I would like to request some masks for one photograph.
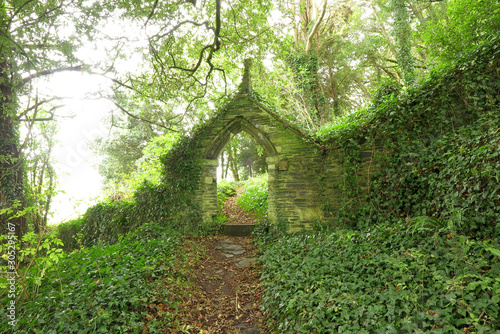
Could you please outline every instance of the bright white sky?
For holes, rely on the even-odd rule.
[[[93,99],[92,94],[99,94],[112,96],[111,85],[111,80],[98,75],[76,72],[61,72],[52,76],[39,85],[39,90],[48,96],[68,97],[61,103],[65,106],[57,110],[57,115],[75,115],[71,118],[57,118],[59,130],[56,136],[58,143],[54,149],[53,156],[56,161],[56,169],[58,180],[58,190],[63,191],[54,197],[51,210],[55,214],[50,218],[49,223],[55,224],[75,218],[84,213],[88,207],[98,202],[97,196],[101,195],[102,179],[94,165],[95,158],[89,148],[88,144],[99,136],[107,137],[109,131],[103,121],[115,107],[112,102],[106,99]],[[116,37],[114,41],[98,41],[94,44],[90,43],[77,53],[86,65],[102,63],[109,63],[109,54],[113,55],[116,48],[116,42],[120,36],[127,36],[127,45],[121,45],[121,51],[127,53],[128,59],[118,58],[114,63],[115,70],[119,73],[141,71],[142,55],[135,50],[140,47],[145,47],[147,43],[142,31],[133,25],[120,21],[110,21],[98,30],[105,32],[111,38]]]
[[[88,145],[91,141],[100,136],[106,136],[108,130],[104,125],[103,120],[114,106],[110,101],[103,99],[91,100],[85,97],[99,90],[109,91],[109,80],[96,76],[73,72],[58,74],[48,81],[45,88],[51,90],[58,96],[72,97],[64,101],[65,106],[58,110],[57,114],[64,115],[72,114],[74,118],[57,118],[60,129],[56,136],[57,143],[53,153],[59,184],[58,189],[64,192],[57,195],[54,199],[52,207],[54,215],[49,222],[55,224],[74,218],[83,213],[90,205],[94,204],[101,191],[101,177],[93,165],[93,157]]]

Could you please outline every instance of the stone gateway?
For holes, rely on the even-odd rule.
[[[216,220],[217,208],[217,181],[216,172],[219,162],[218,158],[224,147],[234,136],[243,131],[249,134],[265,151],[267,158],[269,195],[268,200],[268,221],[288,223],[288,230],[311,229],[313,223],[323,222],[333,216],[333,212],[339,209],[342,198],[341,181],[343,170],[335,158],[336,151],[323,147],[310,137],[302,133],[275,113],[269,110],[251,96],[251,87],[249,70],[250,62],[246,60],[243,80],[239,92],[218,114],[203,133],[201,140],[202,153],[205,160],[202,176],[194,198],[201,209],[204,221]],[[360,151],[362,162],[358,172],[369,178],[373,157],[373,148]],[[361,188],[366,187],[360,183]]]

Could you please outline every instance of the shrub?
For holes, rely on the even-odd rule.
[[[237,192],[236,193],[236,188],[238,185],[238,183],[234,181],[229,181],[225,179],[223,179],[217,183],[217,192],[222,194],[228,197],[236,196]]]
[[[66,222],[64,222],[54,227],[58,238],[62,241],[63,245],[63,251],[69,252],[80,247],[81,240],[79,240],[79,234],[82,238],[82,230],[85,223],[85,220],[83,216]]]
[[[147,224],[120,239],[116,244],[109,246],[95,246],[61,256],[58,266],[53,266],[42,275],[44,268],[35,266],[31,276],[42,278],[38,285],[28,280],[18,281],[19,285],[28,285],[28,291],[37,291],[18,301],[16,311],[17,325],[13,328],[4,321],[0,325],[0,332],[11,330],[16,333],[110,333],[142,333],[146,322],[150,330],[163,324],[169,326],[176,322],[175,312],[188,277],[185,263],[188,259],[179,247],[182,236],[168,228],[153,224]],[[1,308],[0,313],[1,318],[7,319],[6,308]]]

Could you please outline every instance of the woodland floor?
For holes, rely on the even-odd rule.
[[[185,324],[182,333],[202,333],[206,334],[219,333],[244,333],[248,334],[269,333],[265,326],[266,320],[260,308],[262,289],[260,285],[260,266],[253,263],[257,257],[257,250],[250,237],[236,237],[219,235],[190,239],[186,245],[186,252],[196,252],[197,261],[193,263],[189,269],[192,278],[190,288],[195,290],[188,293],[188,298],[179,309],[181,316],[180,322]],[[226,213],[230,215],[230,224],[246,224],[253,223],[254,218],[243,212],[237,205],[236,196],[229,198]]]
[[[256,219],[254,215],[243,210],[241,208],[237,203],[237,201],[243,191],[243,187],[236,188],[237,195],[235,196],[228,197],[226,201],[224,202],[223,213],[228,219],[228,224],[254,224]]]

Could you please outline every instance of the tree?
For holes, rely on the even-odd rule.
[[[31,209],[27,212],[27,219],[33,227],[34,233],[40,233],[44,231],[47,225],[52,199],[56,192],[57,178],[52,159],[51,154],[55,144],[54,137],[57,131],[57,123],[53,122],[32,122],[29,131],[29,135],[26,139],[22,148],[25,164],[26,185],[25,186],[27,207]]]
[[[215,110],[214,101],[227,97],[240,79],[240,70],[244,59],[251,54],[255,59],[266,52],[266,45],[272,37],[267,18],[272,5],[269,1],[233,1],[225,3],[219,0],[207,1],[195,1],[159,3],[158,1],[148,0],[139,2],[121,1],[120,6],[126,10],[125,17],[141,27],[142,32],[147,36],[147,48],[143,49],[145,60],[144,70],[140,74],[122,76],[117,82],[116,90],[135,101],[148,101],[149,106],[163,111],[171,128],[190,130],[192,124],[213,114]]]
[[[490,40],[499,34],[500,30],[500,2],[496,0],[483,0],[479,1],[457,0],[448,0],[441,7],[442,15],[432,15],[423,27],[423,33],[421,39],[422,44],[428,45],[427,51],[429,56],[429,65],[434,66],[443,63],[448,64],[453,62],[456,58],[466,54],[473,48],[481,44],[482,42]]]
[[[273,36],[267,19],[272,6],[271,2],[263,1],[233,1],[225,3],[218,0],[213,1],[161,3],[157,1],[146,1],[138,2],[124,1],[118,2],[118,6],[125,10],[124,18],[133,22],[147,37],[147,48],[142,50],[145,60],[142,72],[133,74],[127,73],[114,80],[115,84],[115,94],[112,98],[118,110],[126,114],[130,120],[135,118],[138,122],[121,130],[119,135],[110,140],[103,140],[101,169],[104,174],[119,179],[130,174],[135,168],[134,164],[141,156],[141,151],[147,140],[173,132],[189,133],[193,125],[213,115],[218,106],[218,102],[230,96],[240,78],[242,61],[250,54],[258,60],[267,50],[266,45],[270,43]],[[133,153],[129,155],[122,153],[127,151]],[[129,149],[125,150],[125,144]]]
[[[39,1],[26,0],[22,1],[5,1],[0,4],[0,175],[0,189],[0,226],[4,234],[8,223],[14,225],[16,234],[20,236],[27,231],[27,223],[23,211],[26,205],[24,174],[23,168],[25,163],[20,148],[19,126],[22,121],[34,122],[54,119],[54,109],[50,109],[46,115],[40,116],[41,107],[57,100],[54,98],[40,99],[35,88],[37,79],[63,71],[81,71],[83,66],[74,54],[82,43],[91,39],[97,22],[108,13],[96,2],[80,0],[51,0]],[[68,34],[61,27],[66,27],[72,33]]]
[[[403,73],[404,81],[407,85],[411,85],[415,81],[414,72],[415,60],[411,51],[412,47],[410,22],[409,21],[409,12],[407,6],[407,0],[392,0],[392,5],[394,13],[394,32],[397,45],[397,59]]]
[[[245,180],[266,172],[267,170],[266,156],[262,148],[251,136],[244,132],[241,132],[230,140],[219,156],[221,160],[220,166],[222,170],[222,179],[227,178],[227,170],[231,170],[231,172],[235,181]]]
[[[317,119],[317,126],[330,120],[334,114],[340,115],[341,95],[340,88],[341,82],[346,79],[352,82],[348,77],[352,72],[349,66],[339,66],[338,55],[342,53],[340,49],[345,47],[346,34],[352,13],[351,1],[347,0],[331,4],[326,0],[319,3],[311,0],[291,1],[289,13],[292,17],[293,25],[293,36],[294,44],[290,53],[286,59],[305,97],[311,118]]]

